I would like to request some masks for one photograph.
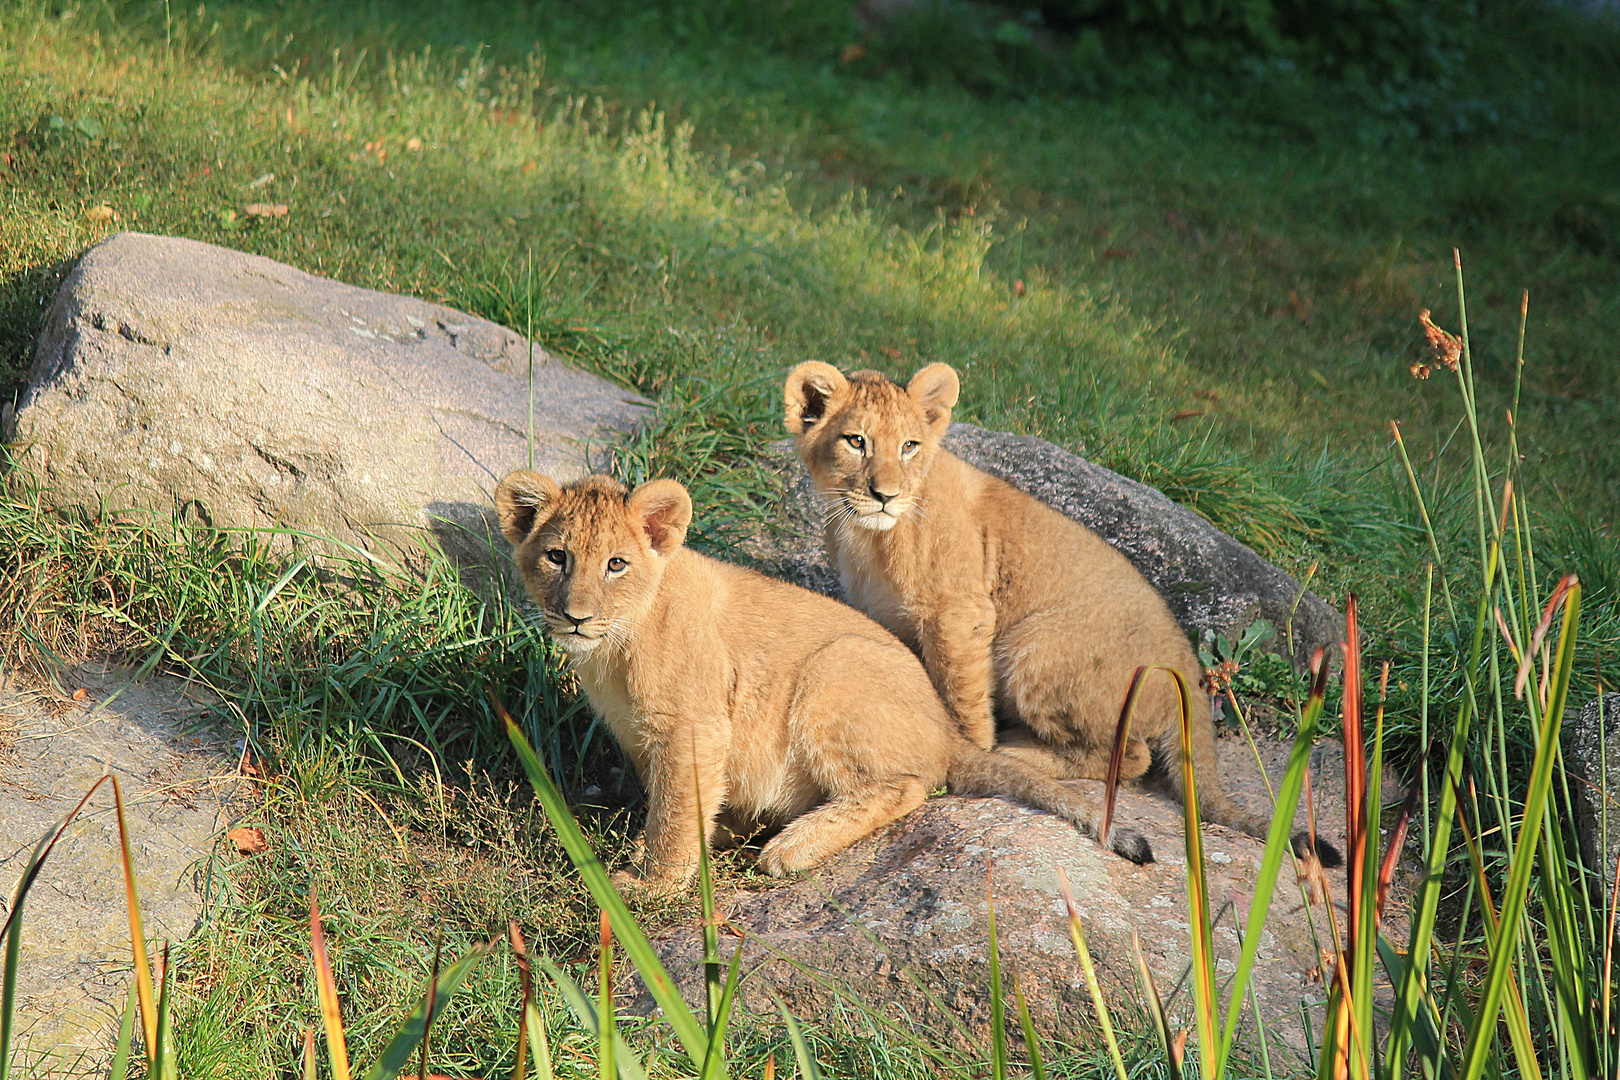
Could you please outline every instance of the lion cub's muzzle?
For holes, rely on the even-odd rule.
[[[611,626],[611,621],[592,614],[577,616],[565,611],[545,610],[544,620],[551,637],[559,646],[571,652],[581,652],[588,651],[598,645],[607,636]]]
[[[845,502],[851,511],[855,524],[859,527],[875,531],[886,531],[893,528],[900,518],[911,508],[913,500],[901,493],[882,499],[870,493],[850,492],[845,495]]]

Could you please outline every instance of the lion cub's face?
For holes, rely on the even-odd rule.
[[[527,590],[539,606],[552,639],[577,658],[584,659],[602,646],[622,647],[653,601],[669,556],[681,546],[692,515],[691,501],[683,486],[671,480],[654,480],[630,492],[607,476],[591,476],[564,486],[538,473],[517,470],[500,481],[495,498],[502,530],[514,547],[514,557]]]
[[[787,429],[795,434],[798,450],[819,490],[830,499],[837,518],[874,531],[890,530],[914,506],[960,391],[955,371],[941,362],[922,368],[903,388],[877,372],[859,371],[847,377],[825,362],[806,362],[789,374],[784,390]]]

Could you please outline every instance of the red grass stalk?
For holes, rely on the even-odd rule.
[[[1367,840],[1365,814],[1367,790],[1367,769],[1362,717],[1362,683],[1356,596],[1347,597],[1346,612],[1347,640],[1342,643],[1345,658],[1342,705],[1347,817],[1348,931],[1345,954],[1352,965],[1358,928],[1365,913],[1361,911],[1362,883]]]
[[[1124,753],[1129,734],[1129,723],[1140,689],[1148,670],[1148,665],[1139,665],[1133,674],[1116,728],[1115,737],[1105,777],[1105,798],[1099,838],[1099,842],[1106,848],[1109,844]]]

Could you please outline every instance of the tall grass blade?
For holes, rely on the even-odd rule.
[[[675,988],[674,982],[614,888],[607,873],[515,721],[497,699],[494,705],[503,720],[510,740],[557,835],[598,905],[613,918],[625,949],[651,995],[662,1008],[693,1066],[700,1069],[708,1050],[706,1032]]]
[[[418,1073],[418,1080],[427,1080],[431,1033],[431,1025],[435,1012],[439,976],[442,962],[443,933],[442,928],[436,936],[434,955],[426,995],[426,1010],[425,1021],[420,1036],[420,1055]]]
[[[467,977],[492,950],[494,946],[491,942],[475,946],[457,962],[441,972],[436,968],[423,997],[402,1022],[400,1028],[385,1047],[377,1062],[367,1075],[367,1080],[391,1080],[405,1069],[410,1057],[420,1046],[424,1054],[422,1072],[426,1073],[426,1053],[429,1033],[434,1022],[442,1013]]]
[[[1060,864],[1058,871],[1060,889],[1067,909],[1072,940],[1081,964],[1084,977],[1118,1080],[1129,1080],[1111,1020],[1109,1010],[1103,997],[1070,886],[1064,869]]]
[[[139,998],[141,1015],[149,1063],[155,1063],[154,1051],[157,1041],[157,1016],[155,1011],[152,978],[147,955],[126,819],[120,785],[116,777],[112,777],[118,827],[134,968],[133,975]]]
[[[1348,877],[1348,922],[1345,952],[1347,986],[1342,1006],[1349,1011],[1347,1058],[1362,1078],[1372,1077],[1372,985],[1376,959],[1376,892],[1380,860],[1378,847],[1381,794],[1383,691],[1373,731],[1373,761],[1369,769],[1364,721],[1363,679],[1357,600],[1353,594],[1347,598],[1342,735],[1345,754],[1347,817]],[[1388,664],[1382,673],[1387,686]]]
[[[1316,664],[1314,677],[1278,791],[1271,825],[1255,885],[1242,947],[1230,990],[1231,997],[1221,1041],[1222,1059],[1230,1055],[1241,1014],[1240,1002],[1250,983],[1264,931],[1264,926],[1284,857],[1288,854],[1296,810],[1309,769],[1309,763],[1325,701],[1328,668],[1325,662]]]
[[[109,1067],[108,1080],[127,1080],[132,1048],[136,1015],[138,1006],[135,985],[132,980],[125,1007],[122,1011],[118,1035],[114,1047],[114,1054]]]
[[[1133,929],[1132,936],[1133,954],[1146,1005],[1165,1055],[1170,1080],[1182,1080],[1181,1057],[1176,1040],[1171,1033],[1167,1014],[1143,952],[1139,934]]]
[[[1518,831],[1518,841],[1503,897],[1497,946],[1490,955],[1484,990],[1476,1012],[1461,1071],[1462,1080],[1478,1080],[1486,1068],[1493,1043],[1489,1030],[1496,1024],[1508,976],[1518,953],[1518,936],[1523,924],[1529,881],[1541,837],[1542,816],[1550,793],[1562,719],[1573,669],[1581,596],[1580,585],[1571,575],[1567,589],[1557,659],[1554,666],[1547,707],[1538,727],[1537,747]],[[1538,709],[1534,697],[1530,698],[1532,717]]]
[[[304,1080],[318,1080],[318,1062],[313,1028],[307,1026],[304,1031],[302,1058]]]
[[[5,937],[6,944],[3,971],[0,975],[0,1080],[7,1080],[10,1070],[10,1042],[14,1016],[20,965],[20,950],[23,924],[21,910],[26,898],[21,887],[13,901],[7,922]]]
[[[0,974],[0,1080],[6,1080],[10,1071],[10,1042],[15,1009],[16,989],[19,976],[22,927],[22,914],[27,896],[54,847],[99,787],[111,778],[110,773],[97,780],[54,830],[46,833],[37,843],[18,881],[4,924],[0,924],[0,939],[6,942],[4,969]]]
[[[992,1080],[1006,1080],[1006,1045],[1005,1012],[1000,964],[993,882],[993,860],[987,871],[988,931],[991,1026],[991,1069]]]
[[[310,922],[313,959],[316,973],[318,1001],[327,1038],[328,1057],[334,1080],[351,1080],[347,1049],[339,1007],[337,990],[328,958],[315,890],[312,883],[310,890]]]
[[[725,1038],[726,1030],[740,984],[740,967],[742,955],[740,948],[734,951],[720,997],[716,1020],[711,1037],[709,1053],[706,1057],[700,1075],[703,1080],[717,1080],[725,1075]]]
[[[1468,661],[1462,668],[1465,690],[1460,698],[1450,738],[1440,794],[1440,807],[1434,817],[1422,882],[1411,930],[1408,955],[1413,958],[1395,997],[1385,1055],[1391,1080],[1402,1080],[1411,1044],[1409,1026],[1424,1007],[1427,959],[1438,914],[1444,870],[1450,849],[1450,836],[1471,728],[1477,711],[1474,693],[1474,675],[1482,649],[1490,594],[1500,563],[1500,546],[1492,545],[1484,567],[1482,596],[1478,603]],[[1436,543],[1430,528],[1431,546]],[[1421,489],[1413,488],[1421,500]]]
[[[782,1003],[778,1002],[796,1058],[800,1080],[822,1080],[822,1074],[797,1021]]]
[[[522,1001],[516,1058],[512,1080],[526,1080],[526,1052],[532,1053],[537,1080],[554,1080],[554,1073],[546,1027],[538,1008],[534,981],[525,941],[517,923],[513,921],[509,925],[509,937],[519,972]]]
[[[1510,968],[1506,977],[1507,1007],[1503,1010],[1516,1063],[1522,1076],[1534,1080],[1540,1080],[1542,1073],[1536,1054],[1536,1045],[1529,1026],[1529,1020],[1515,976]],[[1474,887],[1481,901],[1487,954],[1494,954],[1500,945],[1500,921],[1489,884],[1481,851],[1473,833],[1469,828],[1460,798],[1458,802],[1457,820],[1474,874]]]
[[[613,955],[612,950],[612,926],[609,914],[604,909],[599,916],[600,941],[599,964],[598,1034],[599,1046],[598,1064],[600,1080],[615,1080],[617,1074],[614,1064],[614,1042],[617,1032],[612,980]]]
[[[708,835],[700,830],[699,841],[699,877],[704,959],[705,991],[705,1015],[709,1039],[708,1061],[715,1053],[715,1030],[717,1023],[719,1002],[722,995],[718,949],[718,933]],[[703,804],[701,786],[697,765],[698,759],[695,729],[693,735],[693,775],[696,817],[699,822],[707,821]]]
[[[1413,1019],[1411,1030],[1414,1050],[1420,1060],[1430,1064],[1432,1073],[1449,1078],[1454,1077],[1455,1071],[1444,1057],[1432,995],[1426,993],[1423,1000],[1426,1007],[1420,1010]],[[1404,980],[1410,958],[1400,954],[1386,938],[1380,936],[1378,943],[1379,955],[1393,986],[1400,986]],[[1436,1063],[1442,1064],[1443,1068],[1433,1067]]]
[[[1030,1066],[1032,1080],[1046,1080],[1046,1073],[1038,1039],[1016,971],[1013,976],[1013,988],[1020,1022]]]
[[[174,980],[169,947],[165,941],[162,953],[160,977],[156,1010],[157,1030],[156,1043],[151,1053],[152,1067],[148,1075],[148,1080],[175,1080],[178,1076],[172,1024],[172,998],[171,989]]]
[[[1225,1065],[1224,1045],[1219,1034],[1218,997],[1212,938],[1212,920],[1209,905],[1192,751],[1192,714],[1189,688],[1180,672],[1168,667],[1162,667],[1175,680],[1181,707],[1181,767],[1183,784],[1184,819],[1191,946],[1191,974],[1201,1062],[1200,1076],[1208,1080],[1223,1080]]]
[[[1129,736],[1130,723],[1142,684],[1149,669],[1144,665],[1139,665],[1134,671],[1116,728],[1115,735],[1105,775],[1104,804],[1098,841],[1105,849],[1109,848],[1112,823],[1115,811],[1123,759]]]
[[[565,971],[548,958],[542,956],[533,958],[558,988],[570,1010],[592,1037],[601,1037],[597,1006]],[[614,1033],[614,1062],[620,1080],[646,1080],[645,1070],[620,1034]]]

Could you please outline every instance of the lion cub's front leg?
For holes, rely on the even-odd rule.
[[[718,754],[705,745],[680,747],[681,738],[671,737],[652,747],[643,781],[648,790],[648,812],[643,838],[643,851],[635,869],[614,874],[615,885],[661,891],[682,888],[698,870],[701,841],[711,834],[727,794],[723,747]],[[684,734],[691,738],[690,727]]]
[[[925,667],[938,693],[964,736],[984,750],[991,749],[995,741],[993,685],[993,646],[996,624],[996,609],[988,596],[935,597],[929,605],[933,612],[921,620],[919,635]]]

